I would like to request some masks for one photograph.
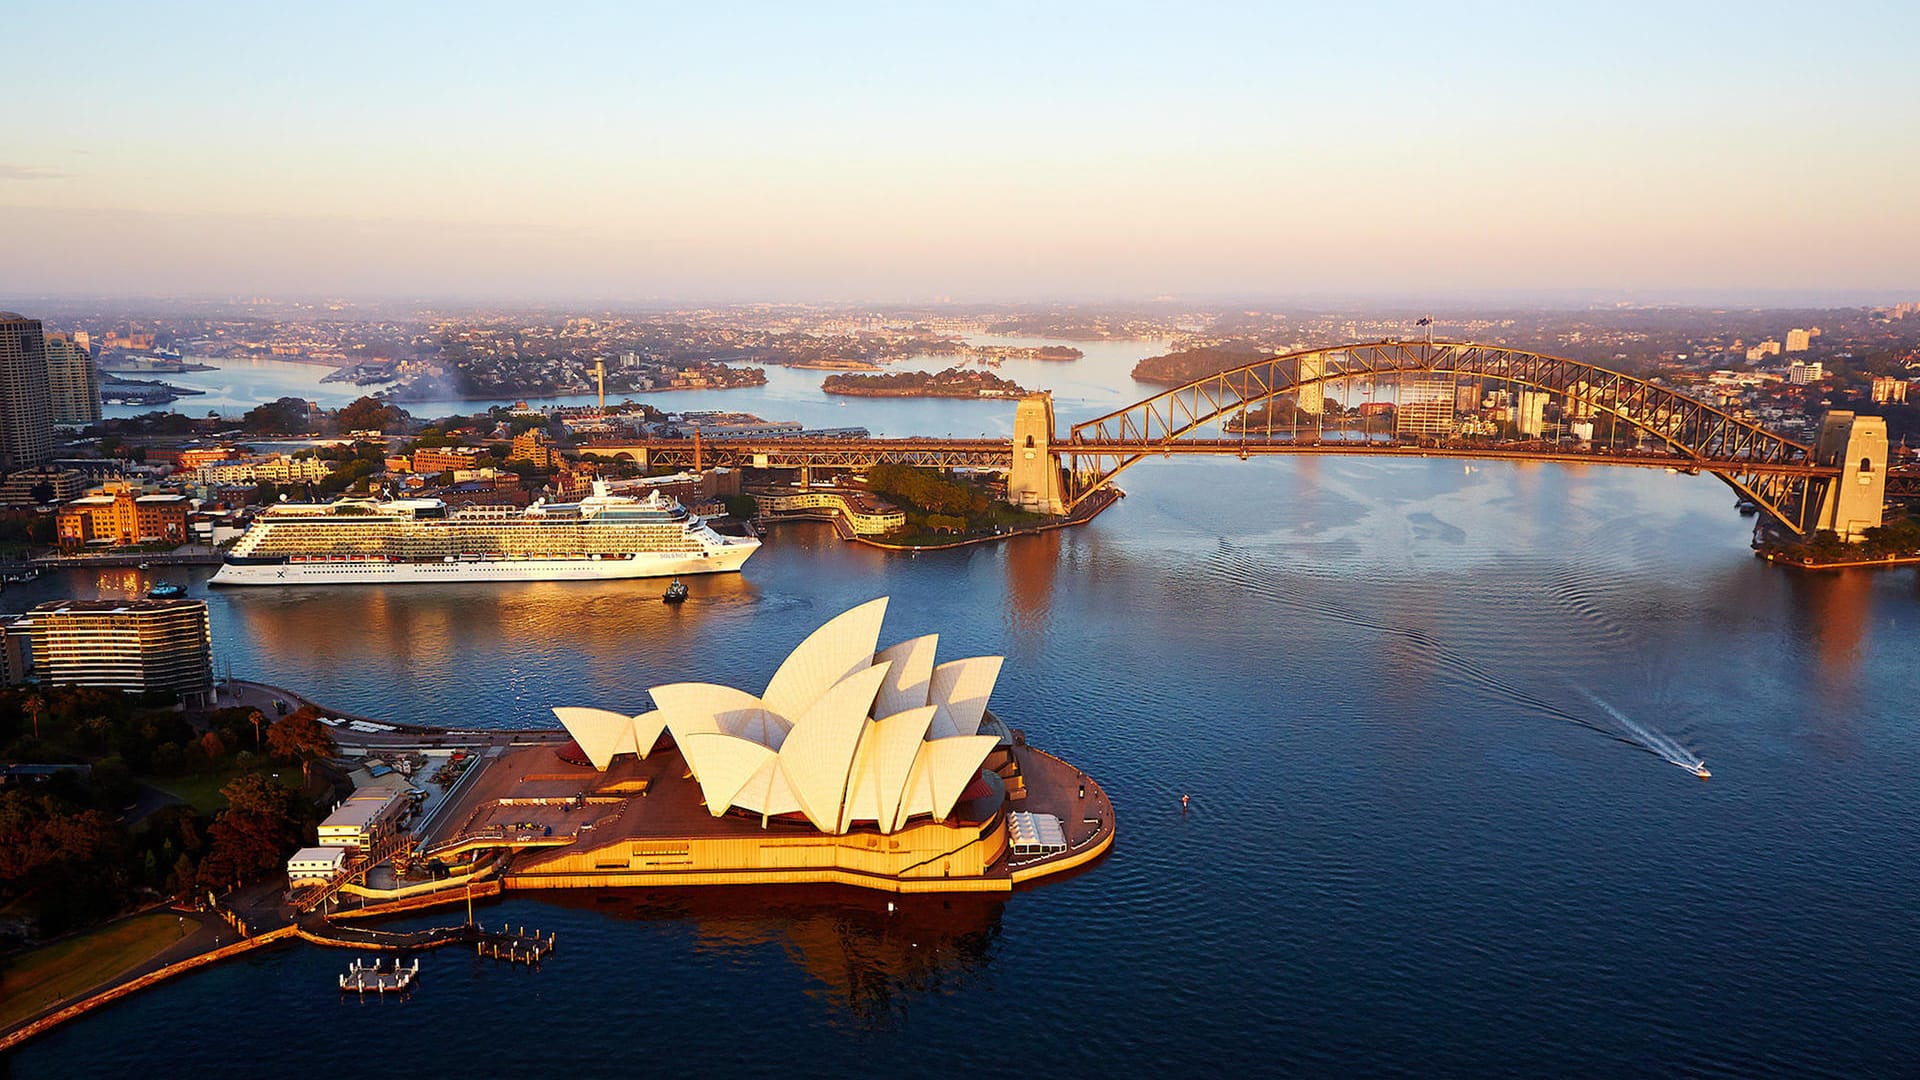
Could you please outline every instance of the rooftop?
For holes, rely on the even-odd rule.
[[[59,600],[43,602],[29,610],[34,614],[60,614],[70,612],[148,612],[195,608],[202,609],[206,607],[205,601],[185,598],[163,599],[141,598],[116,600]]]

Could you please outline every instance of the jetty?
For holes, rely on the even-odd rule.
[[[345,974],[339,975],[339,988],[342,993],[357,993],[363,996],[368,993],[383,994],[393,993],[404,994],[410,990],[419,973],[419,961],[416,957],[410,966],[402,966],[397,959],[390,964],[377,960],[367,964],[355,958]]]

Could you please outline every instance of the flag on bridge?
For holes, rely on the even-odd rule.
[[[1416,326],[1429,326],[1434,322],[1430,316],[1424,316],[1417,320]]]

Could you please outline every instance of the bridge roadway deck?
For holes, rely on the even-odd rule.
[[[1833,477],[1840,475],[1840,469],[1804,463],[1770,463],[1741,458],[1697,458],[1676,453],[1585,451],[1556,446],[1493,446],[1457,443],[1388,443],[1341,440],[1283,440],[1250,438],[1188,439],[1167,442],[1108,440],[1052,443],[1050,450],[1059,456],[1075,458],[1123,458],[1186,455],[1229,456],[1320,455],[1534,461],[1554,463],[1734,471],[1750,474]],[[825,438],[817,439],[705,440],[671,440],[582,446],[583,452],[644,454],[655,465],[732,465],[753,464],[764,458],[766,467],[838,466],[857,467],[883,461],[939,467],[1008,467],[1013,453],[1012,440],[919,438],[885,439]]]

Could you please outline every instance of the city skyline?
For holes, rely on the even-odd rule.
[[[1727,12],[1647,5],[1578,14],[1475,9],[1438,18],[1408,5],[1354,12],[1078,7],[735,9],[726,14],[585,7],[527,22],[500,8],[351,9],[350,18],[204,8],[186,17],[108,4],[77,10],[30,4],[13,21],[28,49],[0,80],[15,113],[0,161],[0,224],[10,239],[0,296],[267,294],[553,299],[874,300],[1615,293],[1660,298],[1893,297],[1920,276],[1920,213],[1901,187],[1920,160],[1898,117],[1920,86],[1898,51],[1920,19],[1893,5],[1856,5],[1821,15],[1771,4]]]

